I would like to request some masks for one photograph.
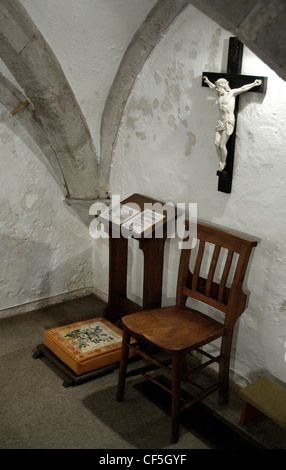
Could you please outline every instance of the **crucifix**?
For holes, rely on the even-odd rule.
[[[216,126],[215,144],[220,163],[217,173],[219,178],[218,185],[218,191],[227,193],[231,193],[234,158],[235,144],[236,126],[239,104],[239,95],[245,92],[253,91],[259,93],[266,93],[267,78],[263,77],[243,75],[240,74],[241,70],[243,50],[243,44],[235,37],[229,38],[229,47],[227,69],[227,73],[221,73],[203,72],[202,79],[202,86],[208,87],[217,92],[220,112],[220,116]]]

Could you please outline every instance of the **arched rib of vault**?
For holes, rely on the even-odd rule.
[[[189,0],[190,5],[191,4],[215,21],[222,27],[230,31],[236,36],[254,53],[279,75],[282,79],[286,80],[286,4],[285,0],[198,0]]]
[[[282,78],[286,79],[286,31],[285,26],[286,6],[284,0],[265,1],[261,0],[159,0],[133,38],[123,58],[107,99],[103,115],[101,130],[101,175],[99,179],[99,167],[88,128],[75,98],[53,53],[18,0],[0,0],[0,55],[24,91],[26,96],[33,106],[33,112],[48,138],[55,153],[70,197],[69,201],[88,203],[98,197],[105,197],[108,187],[112,154],[125,105],[136,78],[146,60],[166,30],[188,3],[192,4],[223,27],[237,36],[259,57],[278,73]]]
[[[276,72],[282,78],[286,81],[286,5],[285,0],[266,1],[262,0],[184,0],[180,1],[164,0],[159,0],[134,36],[125,53],[107,98],[103,115],[101,127],[101,184],[103,189],[108,187],[112,156],[124,108],[137,76],[152,51],[169,26],[188,4],[191,4],[236,36],[253,52]]]
[[[124,108],[135,81],[147,58],[168,28],[178,15],[188,4],[188,0],[159,0],[150,12],[147,17],[133,37],[124,55],[110,90],[106,101],[101,124],[101,174],[100,178],[101,190],[107,189],[109,183],[110,167],[114,148]]]
[[[8,112],[3,117],[7,126],[12,128],[13,132],[16,132],[17,126],[14,126],[14,119],[17,119],[17,121],[31,138],[32,143],[37,145],[36,146],[41,152],[34,152],[40,160],[46,167],[61,189],[64,195],[68,196],[64,179],[55,153],[45,133],[34,114],[31,106],[27,106],[27,99],[25,95],[0,72],[0,102]],[[29,146],[29,139],[25,143]],[[21,133],[18,137],[23,138]]]
[[[93,200],[98,197],[98,163],[90,134],[84,118],[73,93],[54,54],[25,10],[18,0],[0,0],[0,56],[23,90],[48,139],[57,157],[70,199]]]

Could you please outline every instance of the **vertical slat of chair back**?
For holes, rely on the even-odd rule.
[[[221,279],[219,290],[218,298],[218,302],[222,303],[226,286],[227,281],[232,263],[234,252],[230,250],[229,249],[223,272]]]
[[[221,246],[217,245],[215,245],[215,246],[210,267],[208,274],[205,292],[206,297],[210,297],[211,293],[212,283],[213,285],[213,280],[215,272],[217,265],[219,254],[220,254]]]
[[[202,260],[204,252],[205,247],[205,243],[202,239],[199,244],[198,254],[197,255],[194,269],[192,281],[192,289],[193,291],[197,291],[198,287],[199,277],[201,268]]]
[[[257,241],[249,238],[244,238],[238,235],[204,224],[198,223],[197,228],[197,239],[199,244],[196,249],[182,249],[179,269],[177,289],[177,305],[184,305],[188,297],[201,301],[229,315],[230,317],[230,312],[235,321],[238,316],[242,313],[245,305],[246,295],[243,291],[243,282],[252,248],[257,245]],[[213,252],[208,271],[203,275],[201,274],[203,262],[207,247],[213,246]],[[192,258],[192,252],[196,252],[194,267],[192,271],[190,269],[190,258]],[[188,228],[188,223],[186,220],[186,228]],[[220,256],[225,251],[224,256]]]

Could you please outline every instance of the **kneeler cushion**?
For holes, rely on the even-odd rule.
[[[64,326],[54,328],[47,330],[44,335],[44,345],[49,349],[64,363],[69,367],[78,375],[86,373],[115,363],[120,361],[122,341],[122,330],[111,322],[103,318],[97,318],[78,322]],[[130,350],[129,358],[135,354]]]

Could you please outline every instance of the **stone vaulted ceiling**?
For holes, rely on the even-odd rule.
[[[2,103],[16,108],[20,102],[29,118],[26,128],[42,149],[57,181],[64,193],[69,204],[73,205],[76,210],[83,207],[86,212],[91,202],[97,199],[104,199],[108,196],[110,171],[114,147],[125,105],[134,83],[147,58],[168,28],[190,3],[214,20],[222,27],[230,31],[285,80],[286,76],[286,5],[284,0],[159,0],[151,11],[134,36],[124,54],[106,101],[102,118],[101,129],[100,155],[96,154],[88,127],[70,86],[53,52],[21,4],[18,0],[0,0],[0,57],[23,90],[19,90],[0,74],[1,91],[0,96]]]

